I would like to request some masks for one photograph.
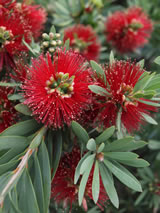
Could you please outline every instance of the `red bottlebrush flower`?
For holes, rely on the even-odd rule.
[[[13,67],[14,65],[14,61],[13,57],[23,51],[25,51],[28,49],[22,43],[22,38],[24,37],[25,40],[28,44],[31,40],[31,36],[30,27],[26,21],[21,17],[19,13],[15,10],[16,11],[10,11],[4,12],[0,14],[0,39],[1,37],[0,46],[0,71],[5,63],[6,66],[10,65],[9,66]],[[15,26],[16,23],[18,23],[18,25]]]
[[[88,88],[89,83],[90,79],[89,72],[84,66],[84,58],[79,55],[79,54],[72,51],[67,51],[59,49],[54,57],[54,61],[53,63],[50,56],[48,52],[46,59],[42,54],[37,61],[37,59],[32,61],[32,65],[29,69],[30,74],[30,78],[25,81],[23,88],[25,92],[24,96],[26,99],[25,103],[30,107],[32,111],[35,116],[36,120],[40,121],[47,126],[56,128],[60,128],[64,126],[64,124],[70,125],[71,121],[80,119],[82,113],[84,109],[87,109],[90,99],[91,94]]]
[[[78,192],[79,184],[75,185],[74,182],[74,176],[76,167],[81,158],[80,156],[81,156],[79,148],[75,147],[72,151],[73,152],[65,154],[61,159],[57,170],[54,178],[51,185],[51,198],[52,196],[57,203],[63,202],[64,206],[65,207],[68,203],[70,206],[70,208],[72,208],[72,204],[78,200]],[[86,187],[82,205],[87,212],[87,206],[86,202],[87,198],[89,198],[93,200],[92,193],[92,186],[93,174],[94,168],[92,168]],[[103,186],[103,184],[101,178],[100,179],[100,191],[99,198],[97,204],[100,208],[101,208],[108,199],[108,197]]]
[[[5,87],[0,87],[0,132],[1,132],[16,122],[17,113],[12,102],[9,100],[8,99],[8,95],[11,94],[12,94],[13,90]]]
[[[99,55],[100,51],[100,43],[98,42],[98,38],[97,36],[91,27],[92,26],[85,26],[81,24],[79,24],[72,27],[65,29],[64,34],[64,41],[67,41],[65,40],[70,39],[70,45],[75,51],[79,52],[88,60],[98,60]]]
[[[21,5],[21,3],[17,3],[16,6],[19,11],[23,17],[28,23],[28,24],[31,28],[31,32],[32,32],[34,38],[36,39],[40,36],[42,29],[43,31],[44,24],[46,21],[46,17],[47,15],[45,10],[43,7],[42,9],[40,5],[28,5],[25,0]]]
[[[133,7],[134,8],[129,8],[126,12],[118,11],[113,14],[109,17],[108,17],[105,25],[106,27],[106,35],[107,41],[111,43],[119,52],[124,53],[130,52],[135,50],[136,48],[144,46],[144,44],[148,42],[148,38],[149,38],[152,31],[152,23],[147,16],[142,10],[141,8]]]
[[[10,10],[14,8],[15,4],[15,2],[11,0],[0,0],[0,15],[4,12],[8,10]]]
[[[105,73],[106,79],[108,83],[107,87],[104,82],[101,78],[97,78],[96,84],[104,88],[111,95],[101,96],[96,96],[96,101],[98,105],[96,106],[96,110],[99,109],[99,112],[96,121],[102,122],[105,127],[116,124],[117,115],[120,109],[122,109],[121,117],[121,121],[125,128],[130,132],[139,129],[140,124],[144,123],[145,117],[144,119],[143,114],[150,114],[149,111],[156,111],[156,107],[151,106],[140,102],[140,100],[145,100],[141,98],[135,98],[133,91],[134,87],[143,73],[145,72],[140,66],[133,62],[127,61],[115,61],[112,65],[105,67]]]

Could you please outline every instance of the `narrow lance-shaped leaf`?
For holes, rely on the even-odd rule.
[[[31,169],[32,174],[31,174],[33,178],[33,184],[35,191],[40,212],[41,213],[45,212],[44,205],[44,195],[43,186],[42,177],[41,170],[37,156],[37,153],[34,153],[34,165],[32,167],[32,171]]]
[[[75,171],[74,180],[74,184],[76,184],[80,176],[80,169],[83,162],[91,153],[92,152],[87,152],[81,159],[78,164]]]
[[[158,123],[150,116],[148,114],[142,113],[142,115],[144,119],[145,120],[149,123],[154,125],[158,125]]]
[[[33,112],[29,109],[27,105],[21,104],[17,104],[15,107],[16,110],[21,113],[25,115],[31,115],[32,113]]]
[[[107,151],[129,151],[138,149],[143,147],[148,144],[146,143],[148,142],[140,141],[135,141],[134,142],[133,137],[128,137],[114,141],[111,143],[106,144],[105,149]]]
[[[90,90],[96,94],[103,96],[111,96],[111,94],[105,89],[104,88],[97,85],[92,85],[88,86]]]
[[[70,44],[70,39],[67,39],[64,44],[65,50],[69,50]]]
[[[105,157],[111,158],[117,160],[134,160],[139,156],[137,154],[130,152],[104,152]]]
[[[104,71],[100,65],[98,65],[95,61],[91,60],[90,62],[92,69],[96,71],[97,75],[99,76],[99,75],[103,77],[105,84],[106,82],[106,77]]]
[[[72,128],[76,136],[81,140],[83,141],[81,142],[87,143],[89,139],[89,136],[85,129],[78,123],[74,121],[72,121]]]
[[[137,167],[146,167],[150,165],[148,162],[143,159],[139,158],[131,160],[119,160],[120,163],[130,166],[139,168]]]
[[[86,172],[90,164],[94,161],[95,157],[95,154],[91,154],[93,155],[89,155],[83,162],[80,168],[80,174],[82,174]]]
[[[143,103],[147,105],[158,107],[160,107],[160,104],[155,102],[147,101],[146,101],[139,99],[139,102]]]
[[[36,134],[36,135],[32,141],[29,147],[30,149],[34,149],[39,146],[45,133],[46,133],[47,129],[46,127],[42,127],[38,132],[38,134]]]
[[[157,58],[153,61],[157,64],[160,65],[160,56],[156,57]]]
[[[111,65],[112,65],[115,60],[114,57],[113,51],[110,52],[109,60]]]
[[[49,160],[48,152],[46,148],[46,146],[44,142],[44,140],[41,144],[40,148],[38,152],[38,158],[41,171],[43,185],[44,197],[44,205],[45,211],[43,212],[48,212],[49,205],[50,201],[51,187],[51,170]]]
[[[61,156],[62,148],[62,136],[60,131],[57,131],[54,136],[49,142],[49,143],[53,143],[53,154],[52,158],[53,156],[52,168],[53,170],[52,175],[52,179],[53,179],[55,174],[58,167]]]
[[[10,83],[4,82],[0,82],[0,86],[7,87],[12,87],[21,86],[21,84],[19,83]]]
[[[115,126],[112,126],[108,128],[96,138],[96,142],[99,143],[106,142],[106,140],[108,140],[113,134],[115,130]]]
[[[99,165],[97,160],[96,159],[95,165],[93,177],[92,186],[92,194],[94,202],[97,203],[99,197],[100,189],[100,185],[99,170]]]
[[[56,33],[56,30],[53,24],[51,28],[50,27],[50,32],[55,33]]]
[[[17,189],[18,194],[20,194],[24,196],[19,196],[19,209],[25,213],[32,212],[36,213],[40,213],[37,201],[36,196],[31,179],[27,170],[28,169],[25,169],[22,176],[21,177],[18,184]]]
[[[130,188],[136,191],[137,191],[141,192],[142,190],[141,186],[137,179],[130,173],[128,173],[130,172],[124,169],[124,167],[120,166],[119,166],[118,162],[116,165],[116,163],[112,163],[106,159],[105,158],[104,162],[107,167],[121,182]]]
[[[114,184],[113,180],[112,175],[108,169],[107,169],[103,163],[101,163],[100,166],[100,176],[101,174],[103,184],[107,194],[109,198],[113,205],[117,208],[119,207],[119,201],[118,197]]]
[[[84,195],[85,190],[88,179],[89,176],[94,162],[94,158],[90,163],[90,164],[85,172],[82,177],[79,188],[78,195],[78,200],[80,206],[82,203],[82,202]]]
[[[92,138],[88,140],[90,141],[87,142],[87,149],[91,151],[95,151],[96,149],[96,144],[94,139]]]
[[[37,123],[34,119],[30,119],[32,120],[28,120],[17,123],[11,126],[2,132],[0,135],[5,136],[11,136],[15,135],[24,136],[34,132],[34,131],[38,130],[39,127],[40,129],[41,125]]]

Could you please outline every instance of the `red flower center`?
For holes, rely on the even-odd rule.
[[[63,98],[70,98],[72,96],[74,88],[73,85],[74,87],[74,80],[75,76],[73,76],[69,77],[69,73],[65,73],[65,74],[62,72],[60,72],[56,74],[55,77],[51,76],[50,79],[46,81],[46,85],[45,89],[46,89],[48,94],[55,93],[55,92],[60,96]]]

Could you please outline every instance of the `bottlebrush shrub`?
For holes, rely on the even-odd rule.
[[[106,36],[107,42],[111,43],[119,52],[124,53],[135,51],[134,50],[139,47],[142,47],[147,43],[152,31],[152,23],[147,16],[142,10],[142,8],[135,7],[131,7],[126,11],[117,11],[107,18],[105,25],[106,29]]]
[[[15,93],[7,98],[17,102],[15,109],[21,113],[19,122],[5,129],[0,135],[0,208],[3,213],[13,210],[26,213],[31,212],[35,213],[52,211],[54,206],[58,206],[54,210],[62,206],[64,211],[73,212],[72,207],[77,205],[82,206],[86,212],[89,207],[88,203],[93,202],[101,209],[107,207],[111,202],[117,209],[119,206],[118,189],[115,184],[115,177],[123,184],[133,190],[139,192],[143,191],[141,185],[137,178],[129,171],[129,167],[145,167],[150,164],[133,151],[144,147],[147,143],[131,136],[125,131],[125,127],[130,134],[130,121],[124,122],[123,113],[128,113],[127,102],[134,108],[131,115],[138,126],[142,119],[153,124],[157,124],[155,120],[151,117],[147,110],[159,108],[159,75],[147,72],[141,67],[142,63],[137,64],[130,61],[117,61],[111,52],[109,65],[103,66],[98,64],[94,61],[87,63],[83,57],[69,49],[67,41],[60,49],[57,45],[53,54],[37,52],[27,45],[34,56],[31,63],[23,67],[23,63],[16,67],[22,71],[22,75],[16,79],[17,70],[14,77],[11,82],[6,83],[0,82],[1,86],[5,86],[15,87]],[[94,128],[90,127],[85,119],[86,130],[79,123],[83,124],[83,120],[85,111],[93,110],[96,105],[98,112],[97,117],[88,121],[89,124],[93,123]],[[111,101],[115,112],[107,111],[105,116],[102,114],[104,109]],[[103,120],[108,116],[110,117],[108,126]],[[141,103],[145,105],[141,109],[139,106]],[[53,35],[57,35],[52,27]],[[140,113],[135,113],[135,106],[136,110]],[[112,117],[112,112],[114,117],[114,123]],[[131,127],[136,128],[132,123]],[[25,75],[25,68],[27,72]]]

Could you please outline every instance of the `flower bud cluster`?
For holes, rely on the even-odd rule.
[[[62,45],[62,41],[60,40],[60,36],[62,36],[58,33],[56,33],[50,32],[49,34],[45,33],[42,34],[42,36],[43,40],[41,45],[41,49],[45,52],[49,51],[52,55],[55,52],[56,48],[61,46]]]

